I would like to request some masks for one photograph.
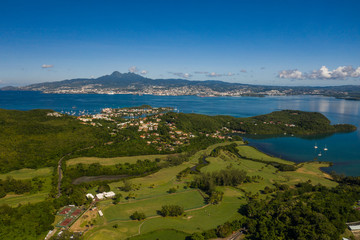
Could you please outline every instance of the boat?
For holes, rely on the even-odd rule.
[[[326,146],[325,144],[324,151],[327,151],[328,149]]]
[[[322,156],[321,152],[317,155],[320,157]]]
[[[314,148],[317,149],[318,147],[316,143],[315,144]]]

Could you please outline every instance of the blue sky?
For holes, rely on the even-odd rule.
[[[339,85],[360,83],[360,1],[297,1],[293,0],[283,1],[225,1],[156,1],[81,1],[32,1],[2,0],[0,4],[0,86],[11,85],[26,85],[32,83],[86,77],[97,77],[108,74],[116,70],[122,72],[132,71],[151,78],[182,78],[192,80],[200,80],[211,79],[242,83],[276,85]]]

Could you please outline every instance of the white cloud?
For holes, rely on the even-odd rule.
[[[51,68],[55,66],[53,65],[43,64],[41,67],[44,68]]]
[[[192,77],[192,75],[188,73],[174,72],[169,72],[172,74],[179,77],[184,78],[188,78]]]
[[[129,72],[134,73],[139,71],[137,67],[135,66],[131,66],[128,70]]]
[[[206,75],[209,77],[219,77],[223,75],[221,74],[219,74],[215,72],[212,72]]]
[[[278,76],[279,78],[294,79],[303,79],[304,77],[302,73],[303,72],[301,72],[296,69],[294,70],[283,70],[279,72]]]
[[[139,72],[141,73],[139,74],[145,75],[149,72],[147,70],[143,70]]]
[[[351,73],[351,77],[358,78],[356,77],[360,77],[360,67],[358,67],[355,71]]]
[[[340,66],[333,70],[329,70],[326,66],[322,66],[319,70],[314,70],[311,72],[307,73],[303,73],[298,70],[283,70],[279,72],[278,76],[279,78],[294,79],[303,79],[334,80],[344,80],[348,78],[356,78],[360,77],[360,67],[359,67],[355,69],[351,66]]]

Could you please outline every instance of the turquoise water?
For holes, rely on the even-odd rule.
[[[327,97],[317,96],[296,96],[256,98],[252,97],[219,97],[215,98],[190,96],[156,96],[146,95],[142,96],[132,95],[63,94],[42,94],[38,92],[0,92],[0,108],[21,110],[38,109],[50,109],[77,114],[84,111],[90,113],[97,112],[106,107],[126,107],[147,104],[155,107],[166,106],[175,107],[181,112],[191,112],[212,115],[231,115],[237,117],[246,117],[269,113],[276,110],[291,109],[321,112],[334,123],[347,123],[354,124],[359,128],[360,122],[360,101],[349,101]],[[326,170],[351,175],[360,175],[360,128],[355,132],[344,134],[336,134],[329,136],[319,136],[305,139],[293,137],[276,137],[264,139],[250,139],[251,144],[256,146],[265,152],[298,162],[313,160],[317,158],[322,161],[333,161],[334,166]],[[313,149],[315,144],[319,146],[317,150]],[[326,144],[328,151],[323,150]],[[317,155],[321,152],[322,156]]]

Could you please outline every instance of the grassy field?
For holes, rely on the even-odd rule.
[[[47,177],[42,179],[46,180],[45,181],[44,185],[42,190],[36,193],[27,193],[19,195],[14,194],[10,193],[5,196],[4,198],[0,198],[0,205],[3,204],[7,204],[10,206],[15,207],[19,204],[23,205],[29,203],[34,203],[44,201],[48,196],[50,192],[51,188],[51,177]]]
[[[194,164],[197,164],[200,157],[204,155],[209,155],[213,149],[217,147],[222,146],[228,145],[233,143],[242,144],[244,143],[241,141],[236,141],[234,142],[225,142],[212,145],[207,148],[203,150],[201,150],[197,152],[192,156],[190,158],[190,162]]]
[[[75,165],[80,163],[85,164],[99,163],[102,165],[113,165],[121,163],[128,163],[133,164],[137,162],[139,160],[143,160],[147,159],[152,161],[156,159],[157,158],[162,159],[166,159],[166,158],[171,155],[143,155],[139,156],[129,156],[123,157],[107,158],[87,157],[81,157],[68,160],[66,163],[68,166]]]
[[[30,169],[26,168],[9,172],[9,173],[4,174],[0,174],[0,179],[6,179],[6,177],[10,176],[18,180],[31,179],[35,177],[43,177],[50,176],[52,173],[53,169],[52,167],[48,167],[46,168],[34,169]]]
[[[49,193],[51,189],[51,175],[54,168],[48,167],[49,168],[31,169],[26,168],[9,172],[5,174],[0,174],[0,179],[6,179],[9,175],[15,179],[20,180],[31,179],[35,177],[38,177],[45,181],[42,190],[36,193],[27,193],[19,195],[12,193],[8,193],[4,198],[0,198],[0,204],[7,204],[10,206],[14,207],[20,204],[34,203],[43,201],[47,198]]]
[[[167,229],[166,230],[162,230],[156,231],[141,235],[130,238],[130,240],[170,240],[168,239],[175,240],[184,240],[189,234],[179,231],[175,230]]]
[[[162,205],[166,205],[173,204],[181,206],[185,209],[184,210],[197,208],[201,207],[205,205],[204,200],[200,193],[196,190],[191,190],[185,192],[169,194],[163,196],[140,200],[136,200],[121,204],[113,205],[105,201],[98,205],[103,211],[105,217],[108,222],[116,220],[130,220],[130,215],[136,211],[143,212],[147,217],[158,216],[157,211],[160,210]]]
[[[175,230],[191,234],[193,232],[211,229],[216,227],[226,221],[241,218],[241,216],[237,211],[240,205],[245,203],[245,199],[241,197],[245,194],[236,189],[226,187],[221,189],[225,192],[223,201],[217,205],[206,205],[205,207],[198,209],[186,211],[185,216],[175,217],[158,217],[147,219],[143,221],[129,221],[117,220],[109,222],[105,221],[97,227],[88,232],[85,237],[90,240],[117,239],[125,239],[131,237],[130,239],[153,239],[151,238],[141,238],[146,236],[155,237],[163,240],[171,230]],[[185,236],[177,233],[176,238],[166,238],[169,239],[184,239]],[[112,226],[118,225],[116,229]]]
[[[257,182],[242,184],[244,185],[238,186],[246,191],[254,193],[264,189],[266,186],[273,187],[273,184],[277,182],[282,184],[295,185],[296,183],[303,182],[310,180],[314,184],[321,184],[328,187],[333,187],[337,185],[337,183],[331,180],[330,176],[319,169],[322,167],[326,167],[330,166],[326,163],[308,162],[299,164],[299,168],[295,171],[282,172],[270,165],[264,163],[238,158],[233,155],[226,152],[222,152],[218,157],[208,157],[207,160],[211,163],[203,168],[202,167],[202,172],[208,172],[217,171],[221,169],[232,168],[240,169],[246,171],[249,176],[260,176],[262,179],[257,180]],[[262,153],[251,147],[245,146],[241,146],[237,148],[247,151],[247,156],[251,156],[256,159],[265,160]],[[269,156],[266,160],[277,162],[284,163],[283,159],[273,158]],[[287,165],[290,162],[286,161]],[[249,153],[255,153],[252,155]]]
[[[240,155],[241,155],[247,158],[252,158],[265,161],[272,161],[286,164],[290,164],[292,165],[296,163],[289,161],[274,157],[268,155],[264,153],[263,153],[255,148],[250,146],[239,146],[238,148]]]
[[[311,162],[298,164],[296,171],[282,172],[270,164],[239,158],[229,152],[223,151],[216,157],[206,157],[210,164],[202,168],[201,172],[211,172],[229,168],[241,169],[247,172],[248,176],[259,176],[255,181],[235,187],[218,187],[224,194],[223,201],[217,205],[205,205],[204,200],[196,190],[186,189],[186,182],[190,182],[195,175],[191,174],[179,182],[176,178],[176,174],[188,167],[194,166],[198,161],[199,157],[209,154],[217,146],[225,145],[230,143],[221,143],[209,147],[196,153],[189,161],[178,166],[162,169],[158,172],[147,176],[130,180],[135,188],[132,192],[136,194],[136,199],[131,201],[123,199],[120,204],[113,205],[111,200],[102,201],[99,206],[104,211],[104,217],[101,223],[87,233],[85,238],[90,240],[113,239],[122,239],[129,238],[133,240],[142,239],[170,239],[184,239],[187,234],[212,229],[227,221],[242,218],[238,211],[241,205],[246,204],[245,192],[260,193],[259,198],[264,198],[271,195],[262,194],[262,190],[267,186],[273,188],[275,183],[292,185],[310,180],[314,184],[320,184],[330,187],[337,185],[328,174],[322,172],[319,168],[328,166],[328,164]],[[295,165],[295,163],[268,156],[252,147],[241,145],[242,141],[238,147],[240,154],[249,158]],[[155,211],[160,209],[162,204],[180,204],[187,210],[183,216],[177,217],[159,217]],[[149,218],[143,221],[130,221],[129,216],[135,211],[144,212]],[[125,196],[129,194],[118,190],[124,184],[120,181],[109,184],[112,190]],[[172,186],[178,189],[176,194],[168,194],[167,192]]]

